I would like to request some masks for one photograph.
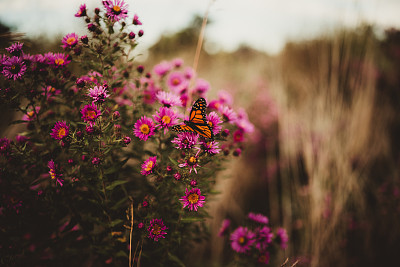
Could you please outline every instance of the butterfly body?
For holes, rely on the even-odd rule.
[[[189,115],[189,120],[184,120],[184,124],[173,126],[172,130],[176,132],[193,132],[197,133],[201,136],[206,138],[213,139],[214,135],[210,126],[207,122],[206,115],[205,111],[207,106],[206,102],[204,98],[199,98],[193,105]]]

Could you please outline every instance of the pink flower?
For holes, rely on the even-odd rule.
[[[78,43],[79,36],[75,33],[69,33],[62,39],[62,43],[63,43],[62,47],[65,49],[69,48],[70,49],[77,45]]]
[[[57,140],[62,140],[69,135],[69,127],[66,123],[65,121],[58,121],[55,125],[53,129],[52,130],[51,137]]]
[[[23,43],[18,42],[14,43],[13,43],[10,47],[4,49],[8,50],[7,51],[7,52],[14,56],[19,57],[23,54],[23,49],[22,51]]]
[[[239,226],[235,231],[231,233],[230,238],[231,242],[231,246],[233,250],[239,253],[244,253],[250,250],[251,246],[255,241],[254,239],[255,235],[246,227]]]
[[[50,160],[48,163],[49,172],[51,179],[56,180],[56,184],[59,183],[61,187],[62,185],[63,187],[63,180],[61,179],[62,175],[59,170],[58,166],[55,164],[53,160]]]
[[[238,127],[243,130],[243,132],[251,133],[254,132],[254,125],[248,120],[248,116],[246,112],[243,108],[240,108],[238,114],[237,113],[237,118],[235,122]]]
[[[171,91],[179,94],[180,93],[184,90],[187,89],[188,83],[188,82],[184,77],[184,75],[180,72],[173,72],[168,76],[167,80],[167,84],[169,88]]]
[[[69,55],[68,55],[61,53],[46,53],[45,57],[46,55],[49,64],[55,68],[59,68],[63,67],[71,62]]]
[[[86,4],[82,4],[79,9],[77,13],[76,12],[75,17],[81,17],[86,16],[87,12],[86,14]]]
[[[135,14],[133,20],[133,24],[136,25],[142,25],[141,21],[139,21],[139,19],[137,15],[138,14]]]
[[[85,105],[85,107],[81,110],[82,116],[82,120],[86,122],[93,122],[101,115],[101,111],[97,109],[96,105],[93,103],[90,105]]]
[[[150,221],[150,225],[148,228],[148,234],[149,232],[148,238],[150,238],[154,240],[154,241],[158,241],[160,237],[161,238],[165,238],[165,235],[168,234],[164,231],[168,229],[164,224],[162,219],[153,219]]]
[[[288,240],[289,240],[286,229],[282,228],[280,228],[277,230],[276,237],[276,241],[280,246],[282,249],[286,249],[287,247]]]
[[[211,155],[213,155],[217,154],[221,152],[221,149],[219,147],[219,143],[215,141],[209,141],[207,142],[203,140],[200,143],[201,149],[205,152]]]
[[[10,57],[12,58],[8,58],[2,61],[4,62],[2,63],[3,67],[2,73],[6,78],[14,80],[21,79],[22,77],[25,73],[27,68],[22,58],[14,56]]]
[[[229,227],[231,222],[230,221],[229,219],[224,219],[222,222],[221,227],[219,231],[218,236],[222,237],[227,231]]]
[[[40,110],[40,107],[38,106],[36,106],[34,110],[31,110],[26,113],[28,114],[24,114],[22,118],[22,120],[29,121],[31,121],[35,119],[37,113],[38,114]]]
[[[155,155],[154,157],[150,157],[143,163],[141,167],[142,167],[141,174],[146,176],[152,173],[156,165],[156,162],[157,158]]]
[[[248,215],[248,218],[251,220],[261,224],[268,224],[269,221],[267,217],[261,214],[258,214],[250,212]]]
[[[210,126],[211,127],[214,134],[215,135],[219,133],[221,131],[222,127],[220,124],[223,122],[216,112],[214,111],[213,111],[209,113],[206,118],[207,118],[207,122]]]
[[[134,135],[141,139],[142,140],[146,141],[150,136],[154,135],[155,126],[151,118],[145,117],[147,116],[142,116],[135,124],[133,130]]]
[[[259,251],[263,251],[266,250],[266,249],[272,241],[273,233],[271,233],[271,231],[269,227],[265,226],[260,229],[256,229],[255,246]]]
[[[103,0],[102,2],[106,10],[106,16],[110,21],[115,22],[116,22],[127,17],[128,9],[128,5],[122,0]]]
[[[237,114],[231,108],[227,106],[220,106],[219,111],[222,115],[223,116],[223,120],[232,124],[237,118]]]
[[[201,190],[198,188],[193,188],[189,190],[186,188],[185,192],[185,196],[183,196],[179,199],[182,203],[183,204],[183,208],[188,207],[189,210],[191,211],[196,210],[194,211],[198,211],[198,207],[203,207],[205,202],[205,196],[201,196]]]
[[[157,111],[155,115],[153,115],[154,120],[158,123],[155,128],[160,127],[163,129],[164,129],[164,133],[165,135],[168,130],[168,128],[173,126],[173,125],[177,124],[178,121],[176,116],[173,110],[169,108],[165,107],[161,107],[158,112]]]
[[[167,71],[168,73],[172,67],[171,64],[166,61],[164,61],[154,66],[153,71],[155,73],[160,76],[162,76],[166,75]]]
[[[190,149],[194,147],[198,142],[198,134],[190,132],[181,132],[183,133],[178,133],[178,137],[175,137],[171,142],[177,145],[179,145],[174,148],[181,149]]]
[[[108,98],[111,95],[107,94],[107,90],[105,87],[101,86],[96,86],[90,89],[89,90],[88,96],[90,96],[93,100],[94,102],[99,103],[103,103],[107,97]]]
[[[260,256],[258,258],[258,262],[264,264],[268,264],[270,259],[270,253],[267,251],[263,252],[262,252]]]
[[[182,106],[182,104],[179,96],[175,94],[170,92],[161,91],[156,94],[156,96],[157,100],[164,106],[170,108],[168,107],[177,106]]]
[[[196,84],[194,89],[194,93],[195,92],[201,96],[203,96],[210,90],[210,86],[209,82],[203,79],[197,79]]]
[[[197,171],[196,167],[201,167],[198,163],[198,155],[200,151],[200,149],[195,156],[192,156],[188,158],[185,162],[178,165],[178,166],[182,168],[183,167],[189,167],[189,173],[191,173],[193,169],[196,174],[197,174]]]

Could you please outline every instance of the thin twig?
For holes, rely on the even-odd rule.
[[[130,222],[131,220],[130,233],[130,237],[129,254],[129,267],[132,267],[132,242],[133,226],[133,199],[131,199],[131,203],[130,208],[131,215]]]

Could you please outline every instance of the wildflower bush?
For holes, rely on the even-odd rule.
[[[210,86],[208,82],[197,77],[193,68],[185,67],[181,59],[161,62],[150,71],[135,63],[133,52],[140,38],[144,33],[138,16],[129,17],[127,4],[122,0],[102,1],[102,8],[95,8],[92,15],[83,3],[75,16],[86,21],[88,35],[67,34],[62,40],[63,53],[28,54],[22,42],[13,43],[0,57],[0,84],[1,104],[20,112],[22,118],[13,122],[22,130],[12,139],[0,138],[0,188],[1,194],[0,217],[0,247],[2,251],[1,265],[38,265],[69,266],[73,264],[94,266],[132,264],[147,266],[167,266],[182,265],[194,242],[206,239],[208,235],[206,220],[209,216],[205,206],[217,192],[213,191],[216,175],[230,155],[240,156],[247,133],[254,130],[243,109],[236,113],[233,108],[233,98],[222,90],[216,99],[206,100]],[[180,126],[193,119],[189,117],[194,102],[208,105],[200,108],[201,126],[213,132],[207,139],[201,129],[189,130]],[[240,242],[240,237],[231,242]]]

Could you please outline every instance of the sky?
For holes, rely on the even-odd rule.
[[[139,49],[145,50],[157,41],[162,34],[168,34],[178,31],[188,25],[195,14],[204,15],[209,6],[209,19],[213,22],[206,27],[205,36],[207,42],[204,48],[211,47],[217,50],[233,51],[244,43],[265,52],[272,54],[278,53],[288,40],[307,39],[333,30],[339,27],[353,27],[363,22],[371,23],[382,29],[389,27],[400,27],[400,0],[213,0],[125,0],[129,6],[129,21],[136,13],[143,24],[144,35],[140,40]],[[29,38],[44,35],[52,36],[57,34],[61,36],[73,32],[80,34],[85,34],[85,25],[82,19],[73,17],[81,4],[86,3],[91,13],[95,7],[101,7],[101,0],[0,0],[0,21],[15,27],[17,32],[25,33]]]

